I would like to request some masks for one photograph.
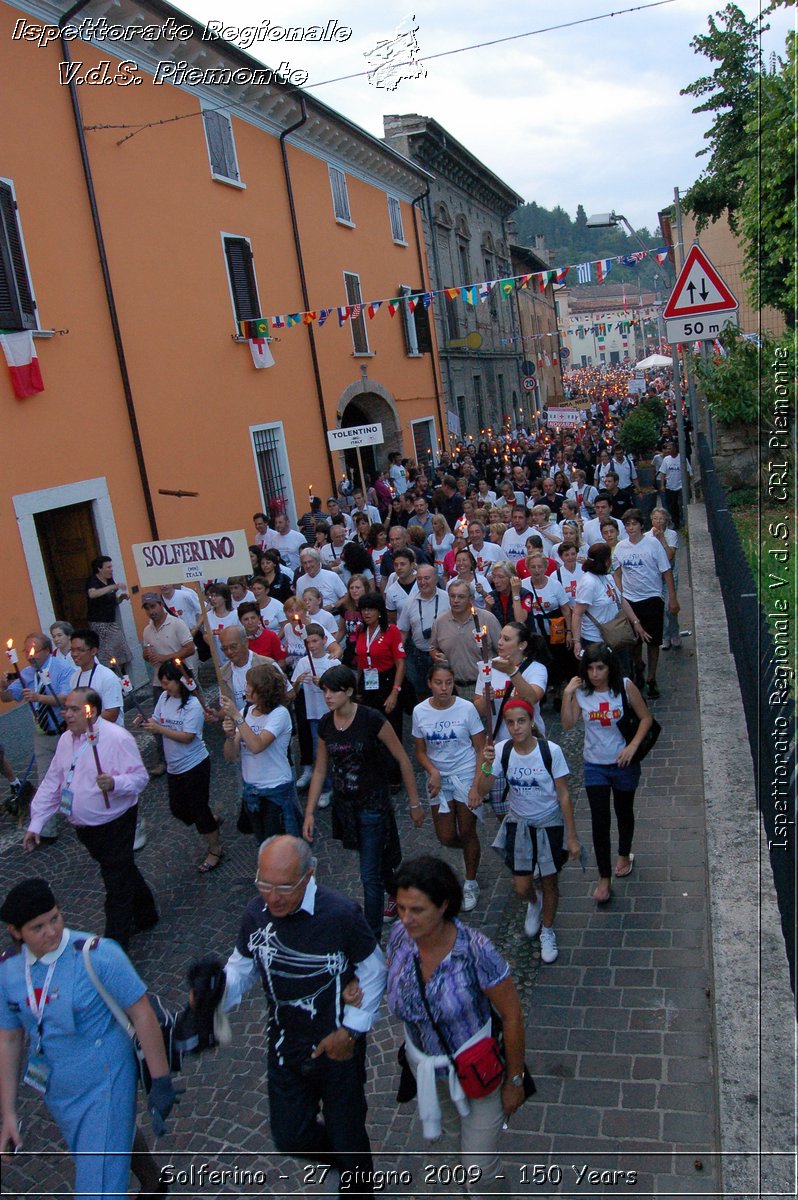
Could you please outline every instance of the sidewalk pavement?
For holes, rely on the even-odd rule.
[[[511,1181],[516,1196],[724,1195],[720,1170],[704,790],[695,637],[687,637],[683,650],[662,654],[659,679],[663,697],[651,705],[664,728],[659,743],[645,763],[636,805],[635,868],[630,878],[615,883],[613,901],[599,910],[591,898],[596,876],[592,855],[587,873],[568,865],[561,876],[561,906],[556,922],[560,959],[549,967],[540,963],[538,942],[524,937],[522,908],[511,896],[509,877],[488,845],[498,822],[489,814],[482,832],[481,896],[468,921],[486,932],[511,962],[526,1014],[527,1061],[539,1091],[511,1120],[501,1148],[507,1180],[481,1182],[482,1195],[498,1194]],[[187,1092],[156,1153],[178,1173],[171,1194],[181,1196],[335,1194],[334,1181],[285,1156],[265,1157],[270,1148],[265,1075],[264,1000],[257,988],[233,1016],[234,1045],[186,1065]],[[185,1002],[184,971],[191,958],[213,950],[225,956],[232,947],[242,909],[251,896],[256,847],[234,831],[237,802],[236,772],[222,763],[218,731],[210,730],[215,804],[227,817],[224,866],[204,878],[197,875],[198,840],[169,815],[164,780],[151,784],[144,803],[150,838],[137,861],[157,891],[162,917],[155,930],[134,940],[131,956],[150,988],[175,1007]],[[369,1122],[378,1170],[408,1168],[412,1181],[388,1183],[382,1194],[393,1196],[461,1195],[455,1144],[424,1144],[412,1105],[396,1106],[398,1027],[385,1016],[370,1037],[368,1082]],[[68,831],[56,844],[28,860],[3,838],[0,861],[7,885],[33,872],[48,875],[74,929],[102,929],[102,891],[85,854]],[[68,1188],[70,1159],[20,1155],[4,1168],[4,1188],[21,1195]],[[361,899],[356,857],[329,839],[329,811],[319,816],[318,874],[323,881]],[[544,711],[549,739],[561,743],[569,762],[579,835],[590,850],[589,811],[582,786],[581,732],[563,734],[550,704]],[[26,1150],[44,1153],[62,1147],[57,1131],[39,1102],[25,1098]],[[415,832],[402,802],[396,805],[404,853],[437,852],[460,868],[459,854],[438,848],[430,822]],[[694,629],[686,555],[682,551],[681,628]],[[219,1185],[197,1180],[201,1163],[238,1172]]]

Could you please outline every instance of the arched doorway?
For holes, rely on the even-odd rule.
[[[354,385],[344,393],[338,406],[339,428],[348,428],[378,422],[382,425],[384,440],[382,444],[360,447],[360,454],[367,487],[373,482],[378,470],[386,466],[389,453],[403,450],[400,425],[393,397],[380,385],[367,381],[365,391],[362,384]],[[348,477],[356,484],[360,483],[357,453],[356,449],[346,449],[339,456],[343,463],[341,473],[345,470]]]

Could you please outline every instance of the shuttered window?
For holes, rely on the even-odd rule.
[[[5,181],[0,181],[0,329],[12,332],[38,328],[36,308],[25,255],[15,198],[11,185]]]
[[[362,311],[362,299],[360,281],[358,274],[344,272],[344,279],[348,306],[354,306],[358,309],[350,318],[350,323],[353,342],[354,354],[369,354],[369,347],[364,315]]]
[[[346,178],[345,174],[333,165],[328,166],[332,195],[334,215],[337,220],[352,224]]]
[[[407,354],[413,356],[431,352],[432,348],[429,318],[429,312],[418,295],[412,312],[407,298],[413,294],[413,289],[406,285],[399,285],[398,294],[402,299],[401,310],[406,349]]]
[[[224,244],[229,280],[235,313],[237,322],[260,317],[261,313],[254,270],[253,257],[249,241],[245,238],[237,237],[224,237]]]
[[[399,200],[395,196],[387,196],[392,239],[396,242],[406,244],[403,231],[403,226],[401,208]]]
[[[240,182],[232,125],[229,117],[224,113],[210,109],[204,109],[202,113],[212,173],[214,176]]]

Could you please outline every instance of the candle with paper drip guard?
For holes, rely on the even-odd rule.
[[[113,657],[109,659],[109,666],[119,678],[121,683],[123,696],[130,696],[138,712],[143,719],[147,719],[146,715],[140,705],[135,696],[133,686],[129,677],[126,673],[122,674],[117,670],[117,660]]]
[[[483,635],[476,608],[473,604],[471,607],[471,613],[474,625],[474,635],[475,641],[481,643]]]
[[[198,699],[206,716],[210,713],[211,709],[208,705],[202,688],[198,681],[194,679],[190,672],[184,663],[179,657],[175,657],[173,661],[181,672],[186,686]]]
[[[300,614],[295,613],[291,615],[291,620],[295,636],[305,641],[307,637],[307,634]]]
[[[179,657],[175,657],[173,661],[180,671],[185,681],[185,684],[189,691],[195,692],[197,686],[196,682],[182,661]]]
[[[21,679],[19,664],[19,658],[17,650],[14,647],[13,638],[9,638],[6,643],[6,655],[10,664],[13,668],[18,679]]]

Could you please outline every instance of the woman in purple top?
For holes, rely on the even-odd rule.
[[[418,1087],[418,1105],[425,1138],[433,1141],[441,1134],[441,1109],[438,1094],[439,1080],[448,1081],[448,1092],[460,1115],[460,1159],[468,1172],[469,1196],[480,1193],[480,1177],[492,1192],[499,1169],[498,1140],[505,1120],[523,1103],[524,1023],[520,1001],[506,961],[483,934],[471,929],[456,919],[462,904],[462,888],[450,866],[434,856],[422,856],[405,862],[395,876],[396,898],[399,920],[391,930],[386,955],[389,966],[387,1000],[390,1011],[405,1022],[405,1052]],[[460,1050],[491,1034],[491,1006],[500,1014],[504,1025],[505,1077],[491,1093],[477,1100],[465,1097],[450,1061]],[[435,1025],[446,1040],[444,1046]]]

